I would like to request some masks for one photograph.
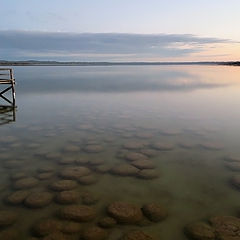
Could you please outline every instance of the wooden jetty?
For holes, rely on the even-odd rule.
[[[12,68],[0,68],[0,87],[3,87],[3,90],[0,90],[0,97],[2,98],[10,104],[11,104],[12,107],[15,107],[15,96],[16,98],[15,89],[15,81],[14,77],[13,70]],[[9,99],[9,98],[3,95],[9,91],[11,91],[11,98],[13,99]]]

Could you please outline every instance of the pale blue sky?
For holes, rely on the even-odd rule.
[[[240,31],[238,27],[240,20],[240,0],[203,0],[199,1],[187,0],[20,0],[1,0],[0,17],[0,30],[17,30],[57,32],[90,33],[122,33],[161,34],[190,34],[202,37],[225,39],[229,39],[233,41],[240,41]],[[219,52],[219,56],[229,54],[228,52]],[[5,49],[0,59],[9,52]],[[202,44],[197,50],[203,51]],[[181,48],[186,44],[181,42]],[[163,54],[158,58],[165,58]],[[193,49],[196,50],[196,44]],[[34,50],[31,54],[34,56]],[[56,53],[52,57],[56,57]]]

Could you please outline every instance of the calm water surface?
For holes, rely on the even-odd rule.
[[[102,217],[107,216],[106,208],[115,201],[121,201],[133,204],[140,208],[145,204],[154,202],[160,204],[168,210],[168,217],[160,222],[148,222],[146,218],[142,224],[117,225],[109,231],[109,240],[121,239],[121,235],[132,229],[140,229],[156,239],[170,240],[174,239],[185,240],[184,227],[194,221],[205,220],[214,215],[237,215],[240,209],[240,191],[231,184],[231,179],[240,168],[234,170],[226,166],[225,156],[240,156],[240,110],[240,68],[234,67],[200,66],[115,66],[113,67],[14,67],[17,84],[17,101],[16,122],[0,125],[0,195],[1,199],[0,210],[12,210],[19,215],[16,222],[2,227],[1,231],[19,231],[18,239],[27,239],[34,235],[32,228],[35,223],[44,218],[59,219],[59,210],[67,206],[56,202],[57,192],[48,186],[62,179],[76,179],[72,176],[64,177],[62,172],[70,167],[84,166],[90,169],[90,174],[85,183],[77,177],[77,190],[83,198],[87,193],[98,200],[91,206],[97,213],[95,218],[87,223],[81,223],[83,228],[96,224]],[[54,198],[42,208],[29,207],[25,199],[14,205],[8,203],[7,197],[20,188],[18,180],[31,176],[36,183],[31,186],[25,186],[24,190],[34,193],[39,192],[50,192]],[[154,168],[154,179],[142,179],[138,165],[136,173],[124,169],[119,176],[113,169],[122,164],[131,168],[133,163],[125,158],[132,152],[151,152],[153,156],[144,156]],[[52,172],[41,176],[39,170],[44,167],[52,167]],[[72,234],[72,239],[79,239],[81,233]],[[156,143],[168,149],[156,148]],[[76,203],[82,205],[82,197]]]

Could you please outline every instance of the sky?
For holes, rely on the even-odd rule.
[[[38,60],[77,61],[235,61],[240,60],[240,31],[238,25],[240,21],[240,0],[234,0],[180,0],[70,0],[0,0],[0,59],[11,60],[27,60],[31,59]]]

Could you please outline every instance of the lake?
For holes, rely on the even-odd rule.
[[[99,238],[91,238],[91,233],[83,235],[85,240],[100,239],[119,240],[129,230],[140,230],[156,239],[170,239],[186,240],[185,227],[189,224],[201,221],[206,223],[210,217],[222,215],[239,216],[240,182],[239,176],[240,166],[240,110],[240,68],[227,66],[120,66],[78,67],[29,66],[25,67],[14,67],[16,82],[16,121],[0,125],[0,239],[27,239],[44,237],[53,232],[61,232],[65,234],[51,239],[79,239],[84,229],[101,224],[105,230],[94,229]],[[146,207],[155,203],[155,212]],[[44,225],[48,220],[53,222]]]

